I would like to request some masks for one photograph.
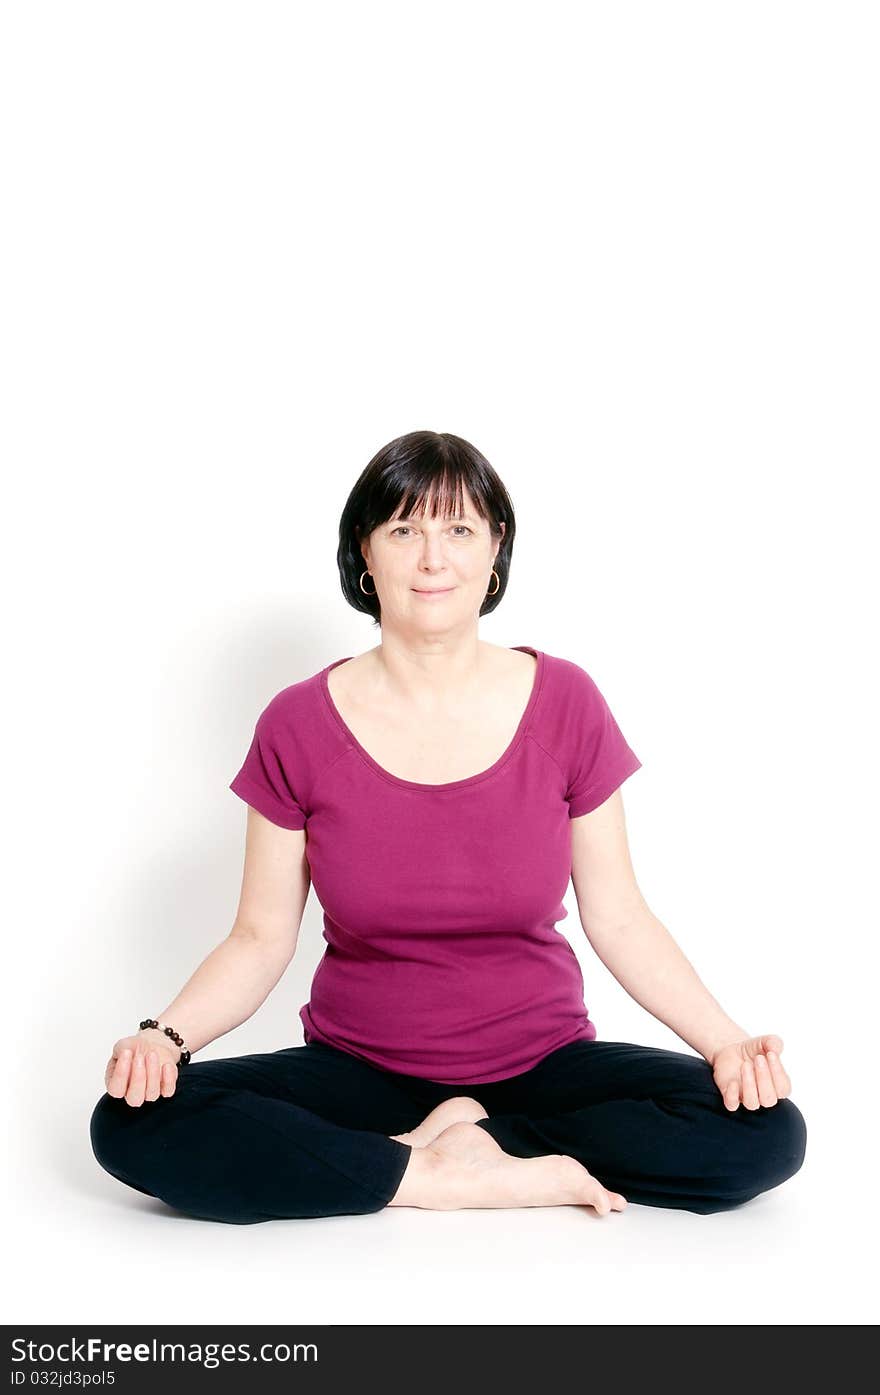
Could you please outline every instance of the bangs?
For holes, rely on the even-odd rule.
[[[445,464],[441,474],[431,473],[420,479],[411,479],[405,483],[401,481],[396,492],[399,496],[396,502],[386,501],[391,508],[387,518],[379,521],[384,522],[392,519],[424,517],[464,518],[468,511],[465,499],[466,488],[476,511],[487,522],[490,518],[487,501],[464,469],[460,470]]]

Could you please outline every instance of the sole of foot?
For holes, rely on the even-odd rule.
[[[473,1123],[488,1116],[487,1111],[472,1097],[454,1097],[441,1103],[412,1131],[389,1137],[414,1147],[424,1148],[454,1123],[460,1122]]]
[[[396,1204],[425,1205],[432,1209],[519,1207],[568,1205],[592,1206],[599,1216],[624,1210],[628,1203],[622,1195],[609,1191],[577,1160],[567,1155],[549,1155],[531,1158],[518,1158],[505,1153],[489,1134],[469,1122],[456,1122],[446,1129],[424,1150],[435,1160],[421,1179],[425,1200],[403,1201]]]

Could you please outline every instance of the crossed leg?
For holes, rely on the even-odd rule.
[[[433,1209],[490,1208],[567,1205],[592,1205],[600,1216],[627,1206],[624,1196],[607,1190],[574,1158],[556,1153],[522,1159],[508,1154],[476,1123],[489,1115],[477,1100],[461,1095],[442,1102],[411,1132],[389,1136],[412,1147],[410,1160],[397,1192],[388,1204]]]
[[[414,1130],[396,1135],[389,1135],[392,1139],[420,1148],[432,1143],[437,1136],[453,1124],[459,1122],[472,1122],[489,1117],[487,1112],[475,1099],[465,1096],[457,1096],[441,1102]]]

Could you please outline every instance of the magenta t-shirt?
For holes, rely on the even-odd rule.
[[[381,768],[347,728],[330,695],[326,674],[345,658],[276,694],[260,714],[245,762],[228,787],[281,828],[306,829],[306,851],[313,886],[323,910],[325,950],[300,1013],[306,1042],[324,1042],[387,1070],[463,1085],[494,1081],[524,1072],[564,1044],[597,1037],[584,1002],[583,978],[573,948],[555,925],[569,913],[561,903],[571,875],[571,818],[593,811],[640,765],[594,681],[578,664],[523,645],[514,647],[538,659],[533,690],[513,739],[498,760],[481,774],[437,785],[400,779]]]

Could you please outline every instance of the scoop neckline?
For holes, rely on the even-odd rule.
[[[328,672],[356,656],[346,656],[327,665],[320,673],[320,687],[329,712],[348,742],[368,766],[384,780],[399,787],[430,792],[440,792],[462,789],[476,784],[494,775],[504,767],[514,754],[522,741],[538,700],[543,683],[545,667],[543,652],[531,646],[517,645],[510,649],[533,654],[537,661],[532,690],[513,737],[506,749],[490,767],[471,776],[443,783],[424,783],[397,777],[380,765],[360,743],[343,719],[330,694],[328,680]]]

